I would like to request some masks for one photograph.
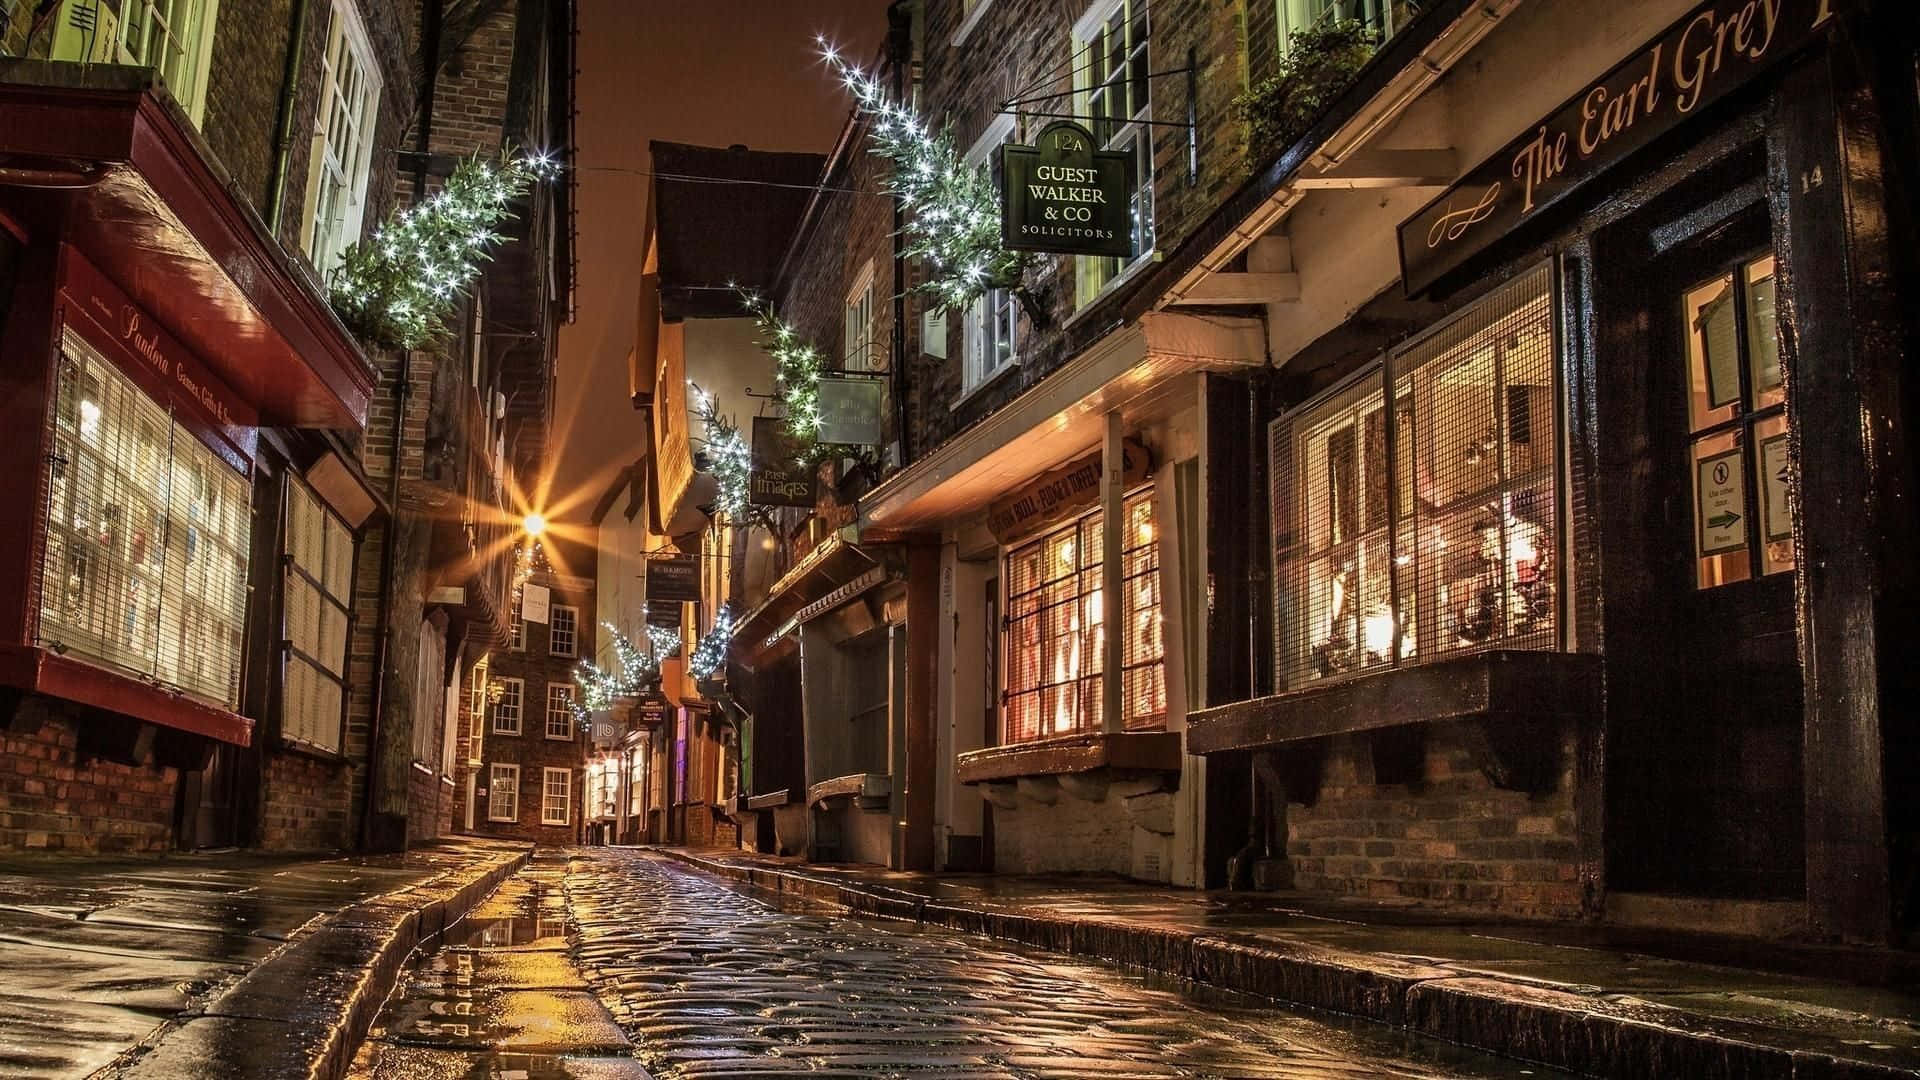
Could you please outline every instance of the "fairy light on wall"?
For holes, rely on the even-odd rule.
[[[714,625],[699,641],[688,661],[688,670],[698,680],[708,679],[723,667],[734,629],[734,620],[731,606],[723,606],[716,612]]]

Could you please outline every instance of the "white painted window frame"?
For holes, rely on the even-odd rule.
[[[1107,150],[1120,149],[1133,154],[1138,164],[1140,181],[1135,190],[1143,192],[1146,218],[1140,250],[1097,288],[1090,291],[1083,286],[1106,256],[1074,256],[1076,311],[1066,321],[1071,324],[1081,312],[1090,309],[1153,261],[1156,247],[1152,124],[1152,79],[1148,80],[1147,104],[1137,108],[1127,122],[1098,148]],[[1125,7],[1130,17],[1136,8],[1149,9],[1149,0],[1095,0],[1075,23],[1070,42],[1076,115],[1092,118],[1092,98],[1096,90],[1090,81],[1091,63],[1080,62],[1092,38],[1115,12]],[[1146,66],[1152,74],[1152,13],[1147,14]],[[1119,82],[1123,87],[1128,81],[1124,75]]]
[[[549,614],[549,634],[548,655],[558,657],[573,658],[578,656],[579,607],[555,604],[551,606]],[[567,647],[564,651],[555,644],[559,638],[559,612],[567,612],[570,624],[566,632]]]
[[[366,217],[367,191],[383,83],[365,26],[353,0],[332,0],[312,141],[301,242],[316,270],[324,277],[337,266],[346,248],[360,238]],[[338,211],[323,214],[322,194],[337,193]],[[341,80],[343,65],[350,63],[346,70],[355,79]]]
[[[572,682],[554,681],[546,684],[546,704],[544,738],[555,741],[572,741],[575,736],[575,721],[571,706],[578,692]],[[565,691],[556,701],[555,691]],[[555,734],[556,720],[562,733]]]
[[[517,823],[519,819],[519,802],[520,766],[516,764],[495,763],[489,766],[487,818],[488,822]],[[498,812],[503,794],[510,800],[509,813],[503,814]],[[503,784],[503,774],[511,778]]]
[[[503,692],[499,701],[493,703],[493,717],[490,729],[493,734],[512,736],[520,736],[524,729],[525,697],[525,679],[518,677],[502,677],[497,680],[503,685]],[[508,703],[509,695],[510,690],[513,700],[513,726],[509,728],[502,725],[503,709]]]
[[[572,823],[572,769],[547,767],[542,769],[542,779],[541,824],[549,826],[564,826]],[[554,802],[556,795],[554,783],[557,778],[561,782],[558,789],[559,811],[557,818],[554,813]]]
[[[990,289],[968,306],[964,316],[960,363],[962,386],[956,405],[1019,364],[1019,304],[1010,289]],[[966,153],[965,162],[970,167],[991,166],[994,151],[1016,136],[1016,117],[1011,113],[997,114]],[[1011,343],[1006,360],[988,365],[989,354],[998,362],[997,331],[1004,331]]]

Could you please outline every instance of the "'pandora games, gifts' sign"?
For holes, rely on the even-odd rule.
[[[1676,22],[1658,39],[1596,81],[1465,176],[1440,197],[1400,227],[1399,242],[1405,291],[1412,296],[1618,161],[1656,139],[1807,43],[1855,0],[1712,0]]]
[[[1047,125],[1034,146],[1010,144],[1002,147],[1002,243],[1010,250],[1129,257],[1133,254],[1128,193],[1129,156],[1126,152],[1097,150],[1088,129],[1066,120]]]

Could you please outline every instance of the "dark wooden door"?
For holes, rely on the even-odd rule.
[[[1629,380],[1644,391],[1642,416],[1616,415],[1616,431],[1601,437],[1626,448],[1631,499],[1614,532],[1643,563],[1608,589],[1609,753],[1608,867],[1613,889],[1746,899],[1791,899],[1803,895],[1802,688],[1795,633],[1793,512],[1788,489],[1786,396],[1774,312],[1777,277],[1764,215],[1757,206],[1678,244],[1634,270],[1637,312],[1624,313],[1645,330],[1644,378]],[[1603,386],[1611,364],[1634,357],[1601,357]]]

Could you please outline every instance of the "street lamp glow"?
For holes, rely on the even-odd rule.
[[[526,535],[537,538],[543,534],[548,526],[545,516],[537,512],[530,512],[523,519],[522,527]]]

